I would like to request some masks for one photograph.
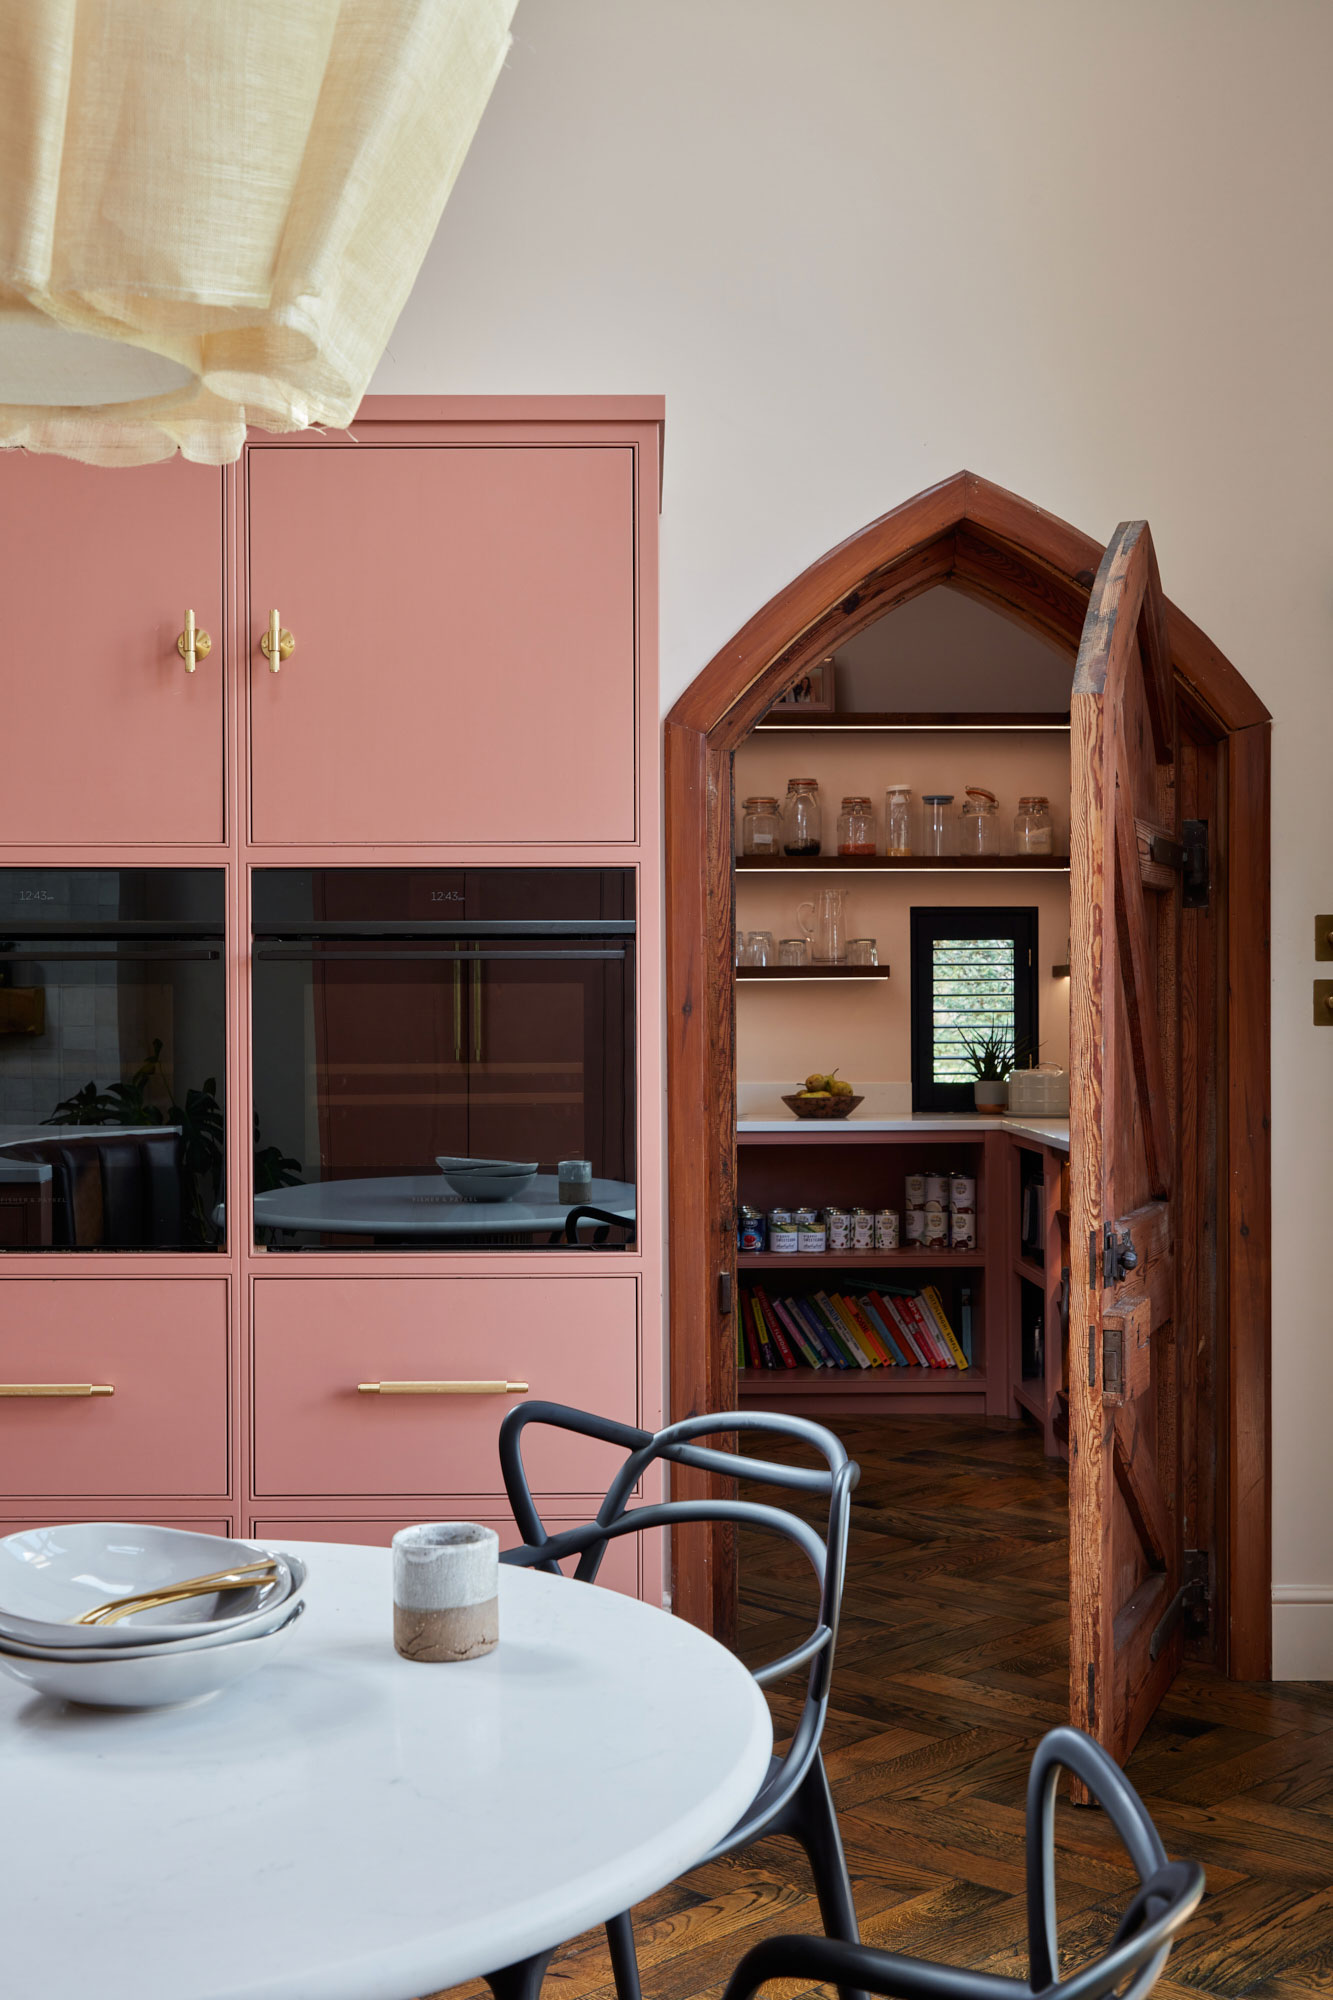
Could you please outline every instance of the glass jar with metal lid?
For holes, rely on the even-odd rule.
[[[873,856],[877,853],[874,809],[870,798],[859,795],[843,797],[837,825],[837,851],[840,856]]]
[[[922,852],[927,856],[947,856],[955,853],[956,835],[956,819],[953,794],[924,794],[922,800]]]
[[[1046,795],[1026,795],[1020,799],[1013,823],[1014,849],[1017,854],[1051,854],[1053,850],[1053,830],[1049,799]]]
[[[776,797],[757,795],[743,801],[742,840],[742,853],[747,856],[762,855],[776,856],[781,852],[782,830],[782,818]]]
[[[822,851],[822,812],[817,780],[793,777],[789,780],[787,794],[782,810],[783,832],[783,852],[789,856],[816,856]]]

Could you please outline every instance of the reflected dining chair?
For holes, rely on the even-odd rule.
[[[1198,1905],[1204,1891],[1204,1871],[1194,1862],[1170,1862],[1148,1811],[1114,1761],[1090,1736],[1065,1726],[1049,1732],[1038,1745],[1029,1774],[1026,1821],[1026,1870],[1029,1967],[1024,1980],[805,1935],[772,1936],[743,1957],[725,1991],[724,2000],[750,2000],[768,1980],[780,1979],[858,1987],[897,2000],[1110,2000],[1142,2000],[1158,1982],[1175,1938]],[[1140,1878],[1110,1944],[1095,1959],[1061,1978],[1056,1916],[1054,1814],[1057,1785],[1062,1767],[1080,1779],[1104,1810],[1122,1839]]]
[[[819,1589],[813,1630],[794,1648],[754,1672],[761,1688],[803,1668],[808,1669],[804,1701],[791,1741],[783,1755],[775,1756],[756,1796],[738,1824],[698,1862],[713,1861],[765,1836],[784,1834],[798,1841],[809,1860],[826,1935],[851,1945],[859,1938],[852,1889],[820,1746],[829,1699],[843,1588],[852,1492],[860,1472],[833,1433],[808,1420],[786,1415],[734,1412],[699,1415],[654,1433],[562,1405],[538,1402],[510,1410],[501,1427],[499,1442],[502,1477],[523,1545],[501,1553],[501,1563],[562,1574],[561,1561],[577,1558],[571,1581],[594,1583],[606,1546],[625,1535],[702,1522],[722,1522],[779,1533],[809,1559]],[[627,1455],[591,1524],[548,1534],[533,1499],[522,1458],[523,1432],[535,1423],[622,1447]],[[738,1481],[776,1487],[828,1501],[824,1537],[793,1513],[758,1501],[722,1497],[651,1504],[625,1511],[640,1481],[658,1459]],[[704,1438],[758,1432],[778,1434],[810,1447],[824,1463],[816,1467],[757,1460],[699,1442]],[[640,1988],[631,1916],[627,1911],[606,1924],[618,2000],[639,2000]],[[489,1975],[497,2000],[535,2000],[550,1953]],[[854,1983],[843,1989],[845,2000],[861,2000]]]

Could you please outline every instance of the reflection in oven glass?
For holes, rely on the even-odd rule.
[[[573,1242],[625,1246],[634,1228],[633,879],[631,870],[347,870],[258,870],[254,885],[254,1067],[258,1144],[254,1222],[258,1240],[271,1249],[565,1247]],[[581,1206],[603,1211],[579,1224]]]

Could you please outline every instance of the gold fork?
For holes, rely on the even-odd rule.
[[[255,1562],[112,1600],[92,1608],[67,1622],[79,1625],[111,1625],[136,1612],[202,1595],[257,1586],[274,1580],[278,1573],[275,1559],[267,1558]]]

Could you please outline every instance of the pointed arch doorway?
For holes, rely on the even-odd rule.
[[[1181,818],[1208,820],[1213,893],[1205,922],[1186,923],[1183,969],[1206,972],[1210,1003],[1160,1026],[1169,1073],[1177,1047],[1188,1145],[1206,1130],[1215,1172],[1189,1178],[1189,1211],[1177,1221],[1175,1347],[1206,1349],[1192,1456],[1207,1455],[1214,1494],[1205,1557],[1217,1664],[1236,1679],[1267,1678],[1270,1654],[1269,1286],[1269,716],[1256,694],[1199,628],[1161,596],[1147,524],[1127,524],[1108,549],[1038,507],[965,471],[907,501],[832,550],[780,591],[706,667],[671,710],[665,726],[671,1416],[735,1407],[736,1050],[733,957],[733,754],[776,698],[814,664],[907,600],[945,583],[1016,619],[1065,650],[1089,700],[1116,702],[1106,741],[1149,743],[1147,781]],[[1150,1711],[1145,1686],[1165,1687],[1162,1669],[1144,1666],[1145,1688],[1117,1690],[1118,1716],[1083,1683],[1083,1652],[1109,1664],[1129,1627],[1097,1594],[1114,1561],[1109,1520],[1113,1503],[1139,1521],[1153,1494],[1136,1494],[1132,1447],[1120,1443],[1088,1326],[1089,1386],[1080,1420],[1104,1461],[1105,1509],[1078,1502],[1092,1452],[1071,1464],[1074,1679],[1072,1712],[1122,1753]],[[728,1531],[697,1528],[676,1535],[673,1597],[677,1612],[725,1637],[735,1624],[735,1553]],[[1091,831],[1100,859],[1074,871],[1074,897],[1112,900],[1086,912],[1085,937],[1118,941],[1128,978],[1146,933],[1123,869],[1115,902],[1116,814]],[[1160,1083],[1160,1062],[1143,1060],[1143,963],[1129,989],[1130,1039],[1118,1070]],[[1155,1663],[1179,1611],[1178,1573],[1164,1564],[1148,1617]],[[1098,1343],[1106,1317],[1135,1301],[1107,1294],[1091,1300]],[[1090,781],[1075,772],[1075,811],[1094,817]],[[1111,792],[1142,790],[1131,771],[1111,763]],[[1104,719],[1085,704],[1081,752]],[[1165,871],[1143,859],[1144,894]],[[677,1494],[693,1492],[688,1474],[676,1474]]]

